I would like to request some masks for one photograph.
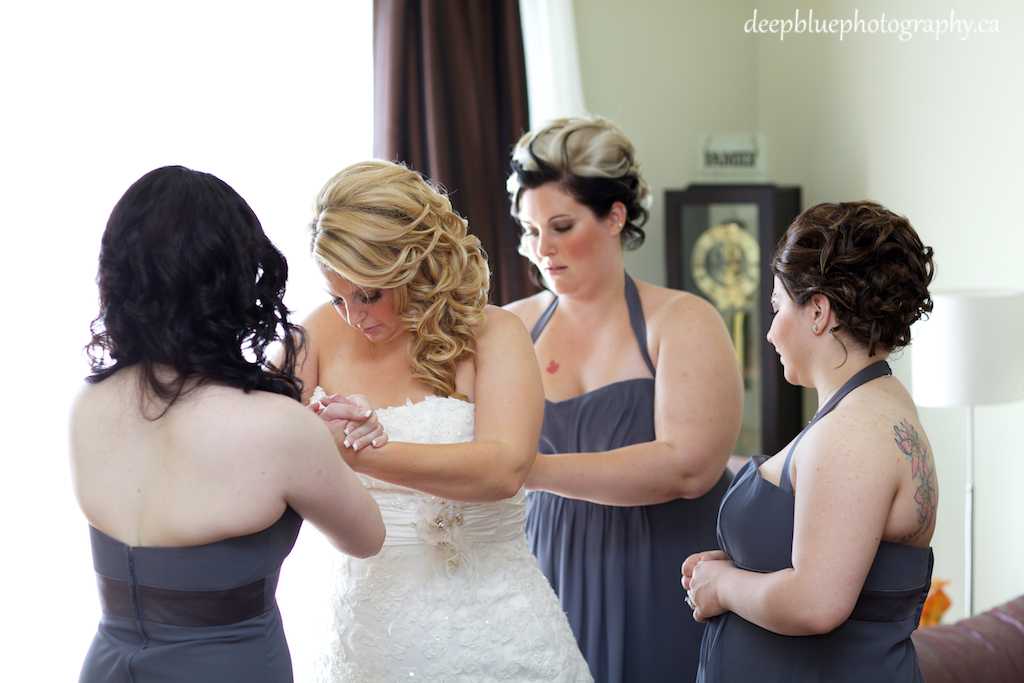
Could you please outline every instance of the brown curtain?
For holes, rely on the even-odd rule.
[[[487,253],[492,273],[491,302],[502,305],[536,291],[528,279],[528,262],[517,253],[518,232],[510,216],[505,184],[509,171],[509,155],[516,140],[529,128],[525,66],[518,0],[374,0],[374,77],[375,81],[374,154],[378,158],[402,162],[446,188],[455,210],[469,221],[470,231],[478,237]]]

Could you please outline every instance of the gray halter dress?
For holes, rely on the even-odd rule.
[[[879,680],[888,683],[924,683],[910,635],[917,626],[930,583],[933,557],[931,549],[900,545],[882,541],[850,619],[828,634],[809,636],[782,636],[761,628],[730,612],[711,619],[703,639],[698,683],[753,681],[764,683],[860,683]],[[754,456],[738,473],[721,504],[718,525],[719,545],[741,569],[767,573],[792,567],[795,499],[789,473],[791,459],[798,442],[816,422],[831,411],[850,391],[873,379],[890,375],[889,366],[882,360],[853,375],[800,434],[787,455],[778,488],[761,477],[758,468],[769,456]]]
[[[526,530],[531,550],[560,600],[579,645],[597,683],[693,681],[704,627],[691,618],[679,580],[680,566],[689,554],[718,547],[715,527],[718,507],[732,477],[727,470],[711,491],[696,500],[679,499],[656,505],[628,507],[608,506],[542,492],[528,493]],[[655,440],[654,417],[655,379],[638,378],[618,382],[561,402],[546,401],[539,453],[547,455],[582,452],[601,452]],[[627,274],[625,294],[631,326],[644,359],[653,376],[656,372],[647,352],[646,328],[639,295],[632,279]],[[557,298],[531,331],[535,342],[556,308]]]
[[[289,683],[293,680],[290,656],[275,596],[280,566],[294,545],[303,519],[289,507],[278,521],[260,532],[200,546],[180,547],[130,547],[90,526],[93,557],[103,615],[80,675],[80,683]]]

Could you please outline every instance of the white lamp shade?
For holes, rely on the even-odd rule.
[[[1005,291],[963,291],[932,294],[934,309],[929,318],[914,325],[911,349],[913,396],[918,405],[936,407],[966,406],[1014,400],[1024,397],[1024,292]]]

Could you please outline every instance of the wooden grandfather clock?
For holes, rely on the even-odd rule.
[[[744,412],[741,432],[734,451],[736,455],[776,454],[802,429],[802,389],[786,382],[778,355],[765,337],[772,320],[770,299],[773,287],[773,277],[768,265],[771,254],[782,235],[801,209],[801,192],[799,187],[780,187],[767,185],[694,185],[682,191],[666,190],[666,259],[668,286],[696,294],[710,301],[722,315],[732,339],[744,380]]]

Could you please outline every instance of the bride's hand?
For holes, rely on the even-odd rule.
[[[345,448],[350,448],[355,452],[368,445],[378,448],[387,443],[388,438],[364,395],[354,394],[346,398],[336,395],[324,397],[319,402],[325,407],[320,414],[334,434],[339,427],[343,430],[344,438],[342,444]],[[340,424],[343,420],[345,424]]]
[[[345,444],[343,443],[347,436],[345,431],[351,422],[345,414],[349,412],[342,407],[350,404],[343,396],[335,395],[322,395],[316,400],[311,402],[308,407],[320,418],[327,427],[345,460],[351,466],[350,458],[345,457]]]
[[[348,437],[347,441],[356,452],[367,445],[371,445],[376,449],[388,443],[388,436],[379,422],[376,414],[372,409],[368,400],[363,395],[354,394],[347,397],[347,400],[359,410],[364,412],[366,416],[364,420],[352,419],[346,430]]]

